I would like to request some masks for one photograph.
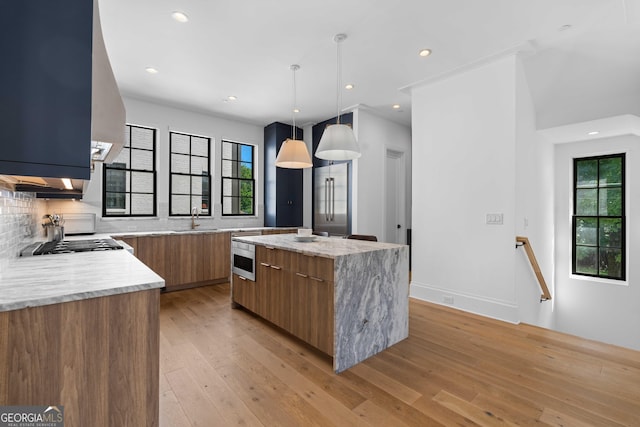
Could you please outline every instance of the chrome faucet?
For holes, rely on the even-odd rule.
[[[195,205],[191,210],[191,216],[192,220],[191,225],[191,229],[193,230],[200,225],[195,223],[196,218],[199,218],[199,214],[198,209]]]

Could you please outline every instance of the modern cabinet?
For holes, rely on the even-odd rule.
[[[152,289],[0,312],[0,340],[2,347],[0,358],[0,399],[1,405],[64,405],[64,425],[71,427],[89,426],[98,427],[121,426],[158,426],[159,406],[159,320],[160,294],[158,289]],[[10,423],[2,425],[54,425],[49,423]]]
[[[155,235],[151,236],[141,236],[137,237],[137,251],[134,255],[146,265],[165,280],[165,285],[166,289],[170,289],[174,284],[171,272],[171,243],[169,235]]]
[[[312,242],[300,242],[292,236],[258,236],[234,237],[234,241],[255,245],[257,271],[256,282],[232,280],[232,307],[243,306],[332,357],[334,372],[341,372],[408,337],[409,287],[408,246],[381,242],[369,242],[321,237]]]
[[[292,137],[292,126],[277,122],[275,122],[264,128],[264,167],[265,181],[264,192],[265,227],[297,227],[302,225],[303,221],[303,171],[299,169],[293,169],[279,168],[275,166],[275,161],[281,146],[286,139]],[[303,136],[302,130],[296,127],[296,139],[302,140]]]
[[[187,284],[196,283],[203,281],[203,267],[204,263],[202,242],[204,237],[199,234],[181,234],[177,235],[172,235],[168,236],[171,252],[170,256],[171,264],[171,286],[167,286],[167,290],[175,286]]]
[[[233,284],[233,296],[234,302],[257,314],[262,310],[258,310],[257,303],[258,294],[256,289],[257,285],[257,281],[252,281],[245,278],[234,273],[232,278]]]
[[[245,280],[236,275],[233,276],[233,302],[244,307],[327,354],[333,355],[334,341],[333,260],[329,258],[311,256],[258,244],[256,248],[256,281]]]
[[[59,2],[37,0],[10,2],[3,12],[12,17],[4,21],[0,43],[3,59],[0,105],[1,116],[0,139],[5,142],[0,153],[0,174],[90,179],[91,110],[92,98],[92,33],[93,1],[73,0],[65,3],[63,8]]]
[[[219,232],[213,233],[202,234],[203,276],[203,281],[211,281],[223,278],[227,281],[230,276],[231,263],[230,258],[230,232]]]
[[[230,232],[216,232],[204,233],[181,233],[160,235],[138,236],[120,236],[116,237],[134,248],[134,253],[136,257],[165,280],[165,290],[170,291],[205,285],[228,282],[230,277]]]

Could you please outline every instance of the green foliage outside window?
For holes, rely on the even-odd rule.
[[[577,274],[625,280],[625,238],[624,197],[624,154],[578,159],[574,159],[574,208],[573,273]]]
[[[254,147],[250,145],[225,141],[223,141],[222,154],[222,211],[223,215],[254,215],[255,199],[254,156]]]

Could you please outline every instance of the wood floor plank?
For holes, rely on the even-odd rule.
[[[593,425],[589,422],[584,422],[561,412],[548,408],[544,410],[542,415],[540,419],[545,423],[551,426],[558,427],[563,427],[567,426],[576,427],[589,427]]]
[[[278,378],[267,372],[262,365],[245,352],[239,351],[234,358],[235,362],[219,368],[223,377],[229,386],[242,398],[244,402],[259,419],[267,426],[275,425],[280,426],[317,426],[330,425],[329,421],[318,411],[305,401]]]
[[[411,404],[420,398],[422,394],[400,382],[398,377],[390,376],[384,374],[378,370],[371,367],[365,363],[361,363],[351,368],[351,371],[357,375],[368,379],[369,381],[382,389],[386,390],[407,404]]]
[[[159,422],[160,427],[188,427],[192,426],[177,398],[172,390],[160,391],[159,413],[160,423]]]
[[[516,426],[514,424],[497,416],[489,411],[476,406],[454,395],[443,390],[434,397],[433,399],[440,404],[446,407],[472,421],[480,426],[487,427]]]
[[[296,393],[320,412],[335,425],[354,426],[361,424],[362,420],[354,413],[342,405],[335,399],[330,396],[319,386],[315,384],[299,373],[272,353],[259,345],[249,337],[245,336],[241,340],[243,343],[242,347],[256,357],[267,370],[288,385],[291,390]]]
[[[222,415],[210,402],[209,398],[201,389],[188,373],[186,369],[179,369],[166,374],[167,380],[171,385],[174,392],[186,416],[192,425],[197,426],[222,426],[226,425],[226,421]]]
[[[333,372],[330,358],[267,322],[243,310],[230,308],[228,283],[162,294],[161,303],[160,359],[161,425],[341,426],[346,425],[400,426],[471,426],[486,425],[615,427],[640,425],[640,353],[528,325],[515,325],[420,301],[410,300],[410,337],[339,375]],[[213,413],[221,423],[203,424]]]

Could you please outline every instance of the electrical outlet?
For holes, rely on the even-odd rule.
[[[487,213],[486,216],[486,224],[489,225],[503,225],[503,213]]]
[[[444,297],[443,295],[443,303],[450,305],[453,305],[454,303],[454,297],[449,295],[445,295]]]

